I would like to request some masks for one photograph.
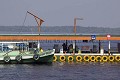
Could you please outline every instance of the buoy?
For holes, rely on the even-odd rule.
[[[70,62],[74,60],[73,56],[68,56],[68,62]]]
[[[22,56],[21,55],[17,55],[15,58],[17,62],[20,62],[22,60]]]
[[[62,62],[66,60],[65,56],[60,56],[60,61]]]
[[[102,56],[102,60],[103,62],[107,62],[108,61],[108,57],[106,56]]]
[[[90,58],[90,56],[86,55],[84,57],[84,61],[87,62],[89,62]]]
[[[76,56],[76,60],[77,62],[81,62],[82,60],[82,56]]]
[[[9,63],[11,59],[10,58],[9,56],[5,56],[4,59],[5,63]]]
[[[120,60],[120,56],[116,55],[118,56],[115,56],[115,59],[118,63]]]
[[[33,59],[37,61],[38,59],[39,61],[39,56],[40,58],[39,54],[34,54]]]
[[[96,56],[96,60],[97,62],[101,62],[101,56]]]
[[[114,60],[114,56],[109,56],[109,58],[108,58],[110,62],[113,62]]]
[[[95,62],[95,56],[90,56],[90,60],[91,62]]]
[[[57,61],[57,56],[54,55],[53,60],[54,62]]]

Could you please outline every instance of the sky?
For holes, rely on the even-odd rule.
[[[25,19],[26,12],[28,11],[36,15],[41,18],[45,21],[42,25],[43,26],[73,26],[74,24],[74,19],[75,17],[79,18],[83,18],[83,20],[77,20],[77,26],[92,27],[90,26],[99,27],[120,27],[120,0],[0,0],[0,26],[23,26],[24,19]],[[25,26],[35,26],[37,25],[33,16],[27,14],[27,17],[25,21]]]

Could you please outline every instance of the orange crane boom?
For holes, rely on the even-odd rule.
[[[35,19],[38,25],[38,31],[40,35],[40,28],[41,24],[45,21],[35,15],[28,11],[26,12],[28,13],[33,16],[34,16]]]

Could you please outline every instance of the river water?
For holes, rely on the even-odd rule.
[[[120,63],[66,63],[54,62],[56,63],[48,64],[40,64],[42,65],[36,64],[1,64],[0,67],[0,80],[119,80],[120,78]]]
[[[64,63],[56,62],[52,64],[40,64],[42,65],[36,64],[0,64],[0,80],[119,80],[120,78],[120,63],[82,63]],[[94,28],[88,27],[86,29],[83,27],[77,27],[77,33],[82,34],[102,34],[106,35],[107,34],[116,35],[120,34],[120,28],[112,29],[114,28],[108,29],[110,28],[98,28],[92,27]],[[20,31],[22,35],[23,34],[34,34],[37,32],[37,28],[34,27],[36,26],[30,27],[22,27],[22,28],[18,26],[5,26],[7,27],[0,26],[0,34],[19,34]],[[42,27],[41,30],[42,34],[43,32],[49,34],[49,32],[53,34],[61,33],[62,34],[69,34],[73,33],[73,26],[64,27],[60,27],[56,26],[58,27]],[[44,50],[47,49],[53,49],[54,44],[59,44],[60,46],[66,41],[56,41],[54,42],[47,41],[40,43]],[[116,49],[117,47],[117,43],[120,43],[120,41],[116,42],[112,41],[114,42],[111,42],[111,49]],[[103,41],[102,44],[107,51],[108,48],[108,41]],[[84,45],[89,45],[93,45],[93,44],[98,46],[98,42],[89,42],[89,44],[88,43],[84,43]],[[79,49],[81,45],[82,47],[82,42],[77,42]],[[72,43],[71,41],[69,44]]]

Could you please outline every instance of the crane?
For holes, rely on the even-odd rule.
[[[34,17],[36,21],[37,22],[39,35],[40,35],[40,28],[41,24],[45,21],[35,15],[28,11],[26,12],[28,13]]]

